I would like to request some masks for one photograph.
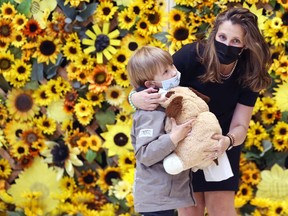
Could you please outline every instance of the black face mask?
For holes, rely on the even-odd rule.
[[[217,56],[221,64],[226,64],[226,65],[230,64],[238,59],[242,51],[243,47],[228,46],[223,43],[219,42],[216,40],[214,40],[215,49],[216,49]]]

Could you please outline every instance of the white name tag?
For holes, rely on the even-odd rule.
[[[141,129],[139,133],[139,137],[152,137],[153,135],[153,129]]]

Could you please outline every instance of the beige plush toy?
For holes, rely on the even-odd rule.
[[[207,167],[215,162],[217,165],[217,160],[205,160],[204,151],[209,146],[218,141],[211,138],[215,134],[220,134],[223,132],[215,115],[209,111],[209,108],[206,102],[208,102],[209,98],[190,88],[186,87],[179,87],[181,86],[170,89],[166,94],[167,100],[161,105],[166,109],[167,119],[165,129],[168,133],[171,129],[171,123],[169,119],[172,117],[175,119],[177,124],[181,124],[190,119],[194,119],[191,133],[179,143],[174,152],[165,158],[163,164],[167,173],[173,174],[177,174],[184,170],[192,168],[193,171]]]

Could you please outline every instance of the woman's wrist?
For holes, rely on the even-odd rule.
[[[233,134],[229,133],[228,133],[225,135],[229,138],[230,142],[228,147],[227,150],[229,150],[234,147],[235,141],[235,136]]]
[[[133,104],[132,97],[133,94],[137,92],[134,90],[133,90],[129,93],[128,97],[128,101],[132,108],[135,110],[137,109],[135,105]]]

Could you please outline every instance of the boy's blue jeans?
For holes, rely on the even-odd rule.
[[[173,210],[167,210],[163,211],[151,212],[139,213],[143,216],[174,216],[174,212],[176,211]]]

